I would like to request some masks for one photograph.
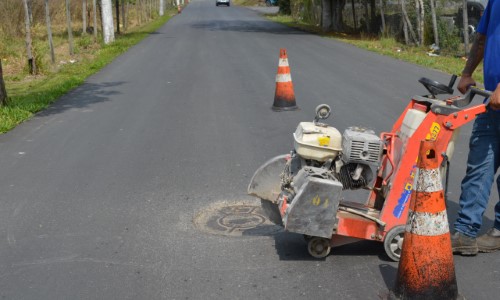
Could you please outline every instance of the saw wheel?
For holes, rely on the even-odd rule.
[[[309,238],[308,239],[308,243],[307,248],[310,255],[316,258],[324,258],[328,256],[331,250],[330,241],[330,239],[328,239],[320,237],[311,237]]]

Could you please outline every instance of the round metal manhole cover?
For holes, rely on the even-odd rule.
[[[194,219],[194,223],[196,227],[203,231],[214,234],[218,234],[232,236],[268,236],[282,231],[282,227],[273,223],[268,219],[260,206],[251,204],[238,204],[218,203],[198,214]]]

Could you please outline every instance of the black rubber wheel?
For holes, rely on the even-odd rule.
[[[405,229],[405,225],[400,225],[393,228],[389,231],[385,237],[384,242],[384,249],[388,257],[392,260],[396,262],[400,260],[400,259],[404,237]]]
[[[283,226],[283,224],[278,205],[269,201],[262,199],[261,200],[261,207],[264,212],[270,221],[277,225]]]
[[[330,240],[325,238],[319,237],[312,237],[308,242],[307,248],[310,255],[316,258],[322,259],[328,256],[331,250],[330,241]]]

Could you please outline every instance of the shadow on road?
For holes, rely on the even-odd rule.
[[[385,284],[388,290],[392,289],[394,286],[397,274],[398,268],[388,264],[379,264],[379,269]]]
[[[207,30],[214,31],[223,31],[246,32],[261,32],[273,34],[292,34],[296,35],[301,34],[309,34],[289,27],[281,26],[277,26],[273,23],[269,21],[248,21],[236,20],[232,21],[216,20],[211,21],[206,21],[195,23],[191,25],[194,28]]]
[[[102,102],[109,101],[109,97],[121,93],[116,89],[114,88],[124,84],[126,82],[106,82],[104,83],[86,83],[62,96],[60,100],[51,105],[50,107],[38,113],[37,116],[50,116],[48,115],[58,114],[71,109],[77,109],[88,108],[94,104]]]

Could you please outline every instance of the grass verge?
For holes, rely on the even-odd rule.
[[[337,33],[322,33],[318,27],[309,25],[299,21],[295,21],[291,16],[283,15],[267,15],[268,19],[285,25],[325,37],[332,38],[351,44],[357,47],[401,60],[444,72],[450,74],[460,74],[465,65],[465,58],[447,54],[445,53],[439,56],[430,56],[427,54],[428,50],[423,47],[412,47],[399,43],[392,38],[375,38]],[[475,79],[481,84],[483,81],[483,64],[479,65],[474,74]]]
[[[170,10],[167,14],[152,21],[146,25],[135,28],[124,34],[116,35],[116,41],[109,45],[102,45],[93,49],[86,56],[81,56],[79,61],[73,64],[69,63],[62,66],[57,72],[42,76],[31,77],[27,80],[10,80],[6,77],[6,86],[9,99],[8,105],[0,108],[0,133],[4,133],[10,130],[22,122],[28,119],[36,113],[46,108],[60,97],[72,89],[82,84],[87,77],[97,72],[116,58],[116,57],[125,52],[132,46],[137,44],[149,34],[157,29],[172,17],[176,12]]]

